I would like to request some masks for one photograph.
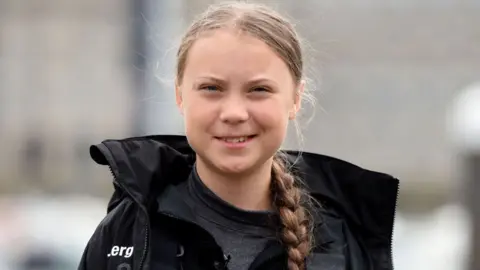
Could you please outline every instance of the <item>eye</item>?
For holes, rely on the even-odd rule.
[[[250,91],[255,92],[270,92],[270,89],[266,87],[261,86],[257,87],[252,88],[252,90]]]
[[[205,90],[210,92],[214,92],[219,90],[219,87],[214,85],[205,85],[200,87],[201,90]]]

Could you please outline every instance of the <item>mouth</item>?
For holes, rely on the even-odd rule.
[[[218,137],[214,137],[217,139],[225,142],[231,144],[239,144],[247,142],[251,140],[258,135],[250,135],[248,136],[238,136]]]

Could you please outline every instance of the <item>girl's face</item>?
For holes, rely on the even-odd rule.
[[[223,173],[231,174],[244,173],[264,164],[273,157],[285,138],[289,119],[293,119],[300,106],[300,94],[303,90],[303,84],[296,84],[286,64],[267,44],[251,36],[228,30],[217,30],[197,40],[188,53],[181,85],[177,85],[176,92],[177,103],[184,117],[186,135],[191,146],[197,154],[198,161],[208,165]]]

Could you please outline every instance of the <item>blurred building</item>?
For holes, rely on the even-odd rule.
[[[179,133],[178,118],[166,114],[176,114],[169,90],[172,80],[175,46],[186,24],[196,14],[214,1],[201,0],[165,1],[144,0],[132,1],[58,1],[0,0],[0,135],[2,147],[0,154],[0,190],[24,190],[33,187],[54,191],[97,192],[99,187],[109,187],[108,173],[94,165],[88,158],[88,145],[106,139],[145,133]],[[401,178],[405,196],[418,192],[444,198],[451,185],[458,182],[455,156],[456,150],[449,145],[445,124],[446,110],[457,91],[479,79],[480,60],[480,3],[474,0],[413,1],[347,0],[326,1],[305,0],[301,1],[263,1],[288,13],[306,41],[309,64],[309,75],[318,100],[315,118],[305,130],[305,150],[333,155],[373,169],[389,172]],[[294,136],[288,142],[289,147],[298,147]]]
[[[75,191],[95,191],[95,185],[90,185],[93,181],[91,173],[94,169],[88,157],[88,145],[103,138],[129,134],[132,110],[131,40],[130,5],[128,1],[68,1],[50,0],[46,1],[0,0],[0,77],[0,140],[2,147],[0,158],[0,190],[4,192],[29,189],[43,189],[56,192]]]

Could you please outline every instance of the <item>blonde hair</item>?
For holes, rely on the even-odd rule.
[[[304,63],[300,40],[292,24],[275,11],[263,5],[240,2],[225,2],[220,4],[212,5],[191,24],[181,41],[177,54],[177,63],[176,78],[177,84],[181,86],[189,50],[195,41],[208,31],[219,29],[231,29],[245,33],[265,42],[287,65],[294,80],[298,85],[302,80],[304,75]],[[272,181],[271,186],[273,203],[277,210],[282,224],[280,236],[281,240],[288,252],[288,268],[291,270],[304,269],[306,259],[311,250],[312,242],[312,219],[307,210],[310,198],[300,186],[298,181],[288,169],[288,162],[279,151],[274,157],[272,169]],[[303,93],[302,98],[309,97],[308,93]]]

